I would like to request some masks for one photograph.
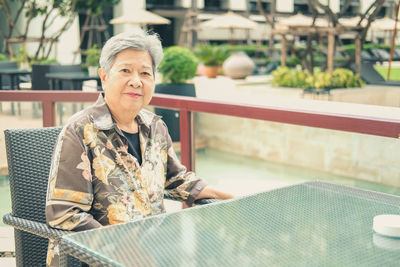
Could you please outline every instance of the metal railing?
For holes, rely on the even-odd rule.
[[[194,170],[195,159],[193,118],[193,112],[202,112],[246,118],[277,122],[351,132],[394,138],[399,138],[400,130],[400,120],[348,114],[341,114],[330,112],[319,112],[296,109],[288,109],[277,106],[262,106],[242,104],[236,104],[218,101],[202,100],[198,98],[158,94],[154,94],[150,104],[155,106],[180,110],[180,125],[181,159],[183,164],[190,170]],[[43,109],[43,127],[55,126],[55,103],[60,102],[94,102],[97,98],[100,92],[62,91],[22,91],[4,90],[0,92],[0,101],[18,101],[41,102]]]

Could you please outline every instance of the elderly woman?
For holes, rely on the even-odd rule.
[[[81,231],[137,219],[165,212],[163,201],[164,190],[192,206],[194,199],[205,198],[228,199],[231,195],[209,188],[203,180],[197,178],[194,173],[188,172],[178,159],[173,149],[167,127],[160,117],[143,108],[149,104],[155,87],[155,71],[163,56],[161,44],[157,36],[138,31],[116,35],[107,41],[102,50],[100,61],[101,68],[99,72],[104,92],[99,97],[95,104],[76,114],[71,118],[60,134],[54,151],[49,179],[46,210],[47,222],[52,227],[67,230]],[[57,265],[58,244],[50,240],[47,265]]]

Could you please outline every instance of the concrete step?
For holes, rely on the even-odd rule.
[[[14,229],[11,227],[0,227],[0,252],[13,252],[15,251],[14,236]],[[0,264],[0,266],[4,266],[2,265]]]
[[[16,262],[15,258],[0,258],[0,266],[5,267],[16,267]]]

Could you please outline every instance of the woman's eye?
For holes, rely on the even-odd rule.
[[[152,75],[148,72],[142,72],[142,75],[147,75],[145,76]]]
[[[129,73],[130,72],[129,69],[121,69],[122,72]]]

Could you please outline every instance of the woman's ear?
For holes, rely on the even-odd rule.
[[[98,73],[101,80],[103,84],[104,82],[105,84],[107,76],[105,70],[101,68],[99,68]]]

